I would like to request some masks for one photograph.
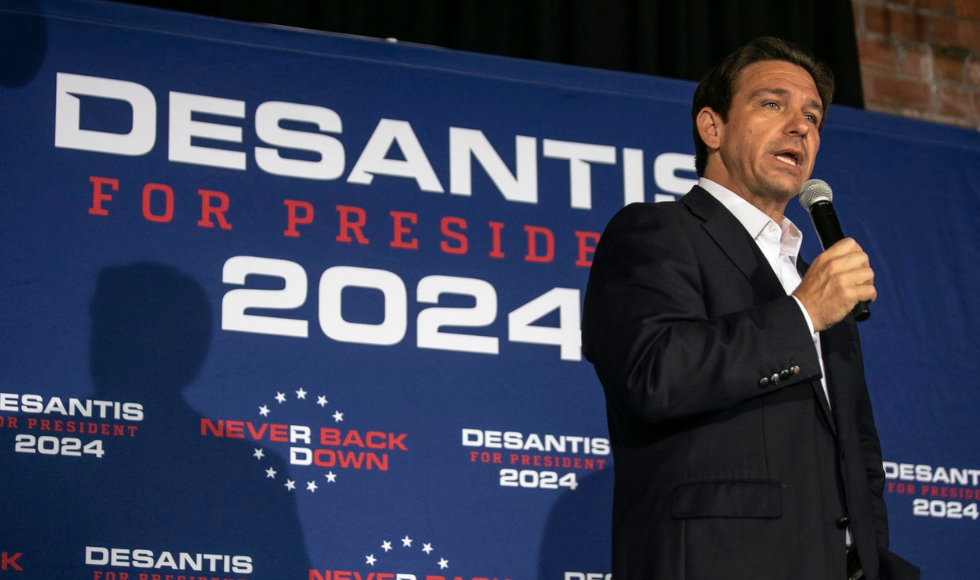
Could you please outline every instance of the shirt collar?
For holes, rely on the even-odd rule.
[[[766,230],[771,223],[780,229],[779,244],[779,253],[790,257],[795,265],[802,243],[802,233],[789,218],[784,216],[781,224],[777,224],[766,214],[738,195],[728,189],[709,179],[701,177],[698,182],[699,186],[710,194],[735,216],[754,240],[759,241],[761,237],[765,237]]]

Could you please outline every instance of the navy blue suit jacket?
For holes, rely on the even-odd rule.
[[[868,394],[856,325],[851,317],[820,334],[831,399],[829,405],[820,382],[820,366],[804,315],[795,300],[787,295],[759,249],[738,220],[706,191],[696,187],[677,203],[628,205],[611,220],[598,245],[587,288],[583,321],[583,348],[604,386],[616,476],[613,521],[613,577],[619,579],[828,579],[845,577],[845,532],[837,522],[846,515],[869,580],[916,574],[903,560],[889,553],[881,453]]]

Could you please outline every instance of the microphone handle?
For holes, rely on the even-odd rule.
[[[870,318],[870,314],[869,303],[866,301],[861,301],[856,305],[852,311],[852,315],[857,322],[861,322],[866,320]]]
[[[810,216],[823,248],[825,250],[845,237],[831,202],[827,201],[818,201],[809,208]],[[863,301],[857,304],[852,311],[853,318],[859,322],[867,320],[870,316],[869,302]]]

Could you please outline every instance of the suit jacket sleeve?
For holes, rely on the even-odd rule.
[[[624,405],[644,422],[657,422],[727,408],[741,401],[820,376],[819,362],[806,321],[797,303],[780,289],[775,296],[760,296],[727,259],[722,248],[700,229],[701,225],[682,203],[664,204],[633,204],[620,211],[607,226],[597,249],[586,294],[583,324],[583,348],[614,404]],[[720,208],[737,242],[747,243],[764,259],[736,218]],[[752,293],[726,302],[726,283],[718,278],[733,275],[740,278],[727,280],[733,292]],[[774,381],[759,381],[796,366],[798,374]]]

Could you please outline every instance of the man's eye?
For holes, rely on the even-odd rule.
[[[778,108],[778,104],[774,102],[768,102],[764,104],[764,107],[772,109]]]
[[[815,124],[819,121],[818,120],[816,116],[811,114],[806,114],[805,117],[807,121]]]

